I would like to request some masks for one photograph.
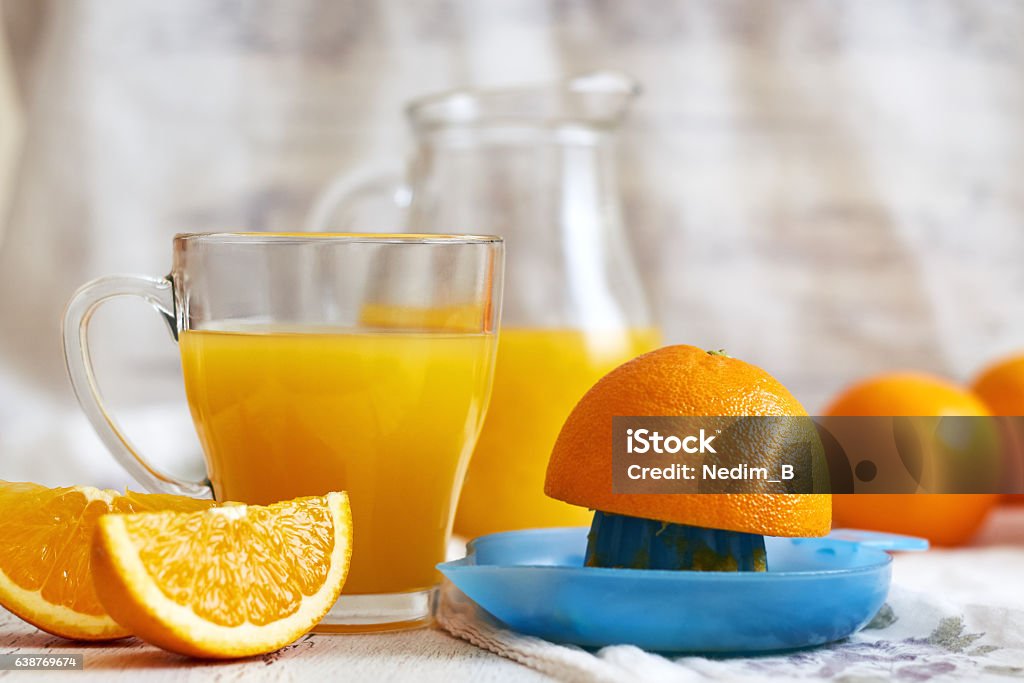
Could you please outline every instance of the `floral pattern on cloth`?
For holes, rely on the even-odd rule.
[[[887,603],[864,631],[849,639],[807,651],[783,656],[746,660],[744,667],[747,671],[773,676],[792,677],[796,675],[822,679],[867,680],[928,681],[943,675],[959,675],[973,679],[985,674],[1014,675],[1024,679],[1024,660],[1014,664],[986,663],[983,658],[1004,648],[985,643],[986,631],[970,632],[962,615],[942,617],[927,636],[895,639],[873,638],[872,630],[884,630],[898,620],[891,606]]]
[[[777,680],[825,680],[858,683],[869,681],[1024,680],[1024,611],[991,606],[950,604],[939,597],[894,586],[887,602],[865,629],[842,641],[799,651],[748,657],[717,657],[689,656],[674,658],[649,653],[631,645],[610,646],[593,653],[575,647],[558,645],[510,631],[449,584],[444,585],[437,621],[451,634],[565,681],[630,682],[640,681]]]

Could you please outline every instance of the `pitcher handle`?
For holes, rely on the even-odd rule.
[[[95,310],[107,300],[121,296],[138,296],[150,303],[169,325],[173,337],[177,340],[177,328],[175,319],[173,287],[169,278],[158,279],[138,276],[111,276],[93,280],[77,290],[65,310],[62,333],[66,365],[74,393],[91,424],[116,461],[149,491],[196,497],[208,497],[212,494],[208,482],[196,482],[179,479],[156,468],[143,458],[105,407],[94,374],[88,339],[88,325]]]
[[[306,217],[306,230],[311,232],[352,231],[353,215],[360,205],[372,200],[383,198],[394,207],[403,212],[410,206],[412,198],[412,189],[405,180],[403,172],[390,168],[378,167],[339,175],[333,179],[315,201],[312,209]]]

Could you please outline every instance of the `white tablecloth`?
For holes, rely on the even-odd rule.
[[[651,657],[634,648],[608,648],[597,656],[574,650],[575,669],[548,655],[532,662],[566,680],[625,680],[846,679],[858,677],[920,681],[936,678],[970,680],[1024,677],[1024,507],[1000,509],[974,545],[965,548],[896,556],[891,605],[897,621],[884,616],[869,630],[846,642],[796,654],[722,660],[687,658],[675,661]],[[0,610],[0,653],[85,653],[85,671],[72,676],[79,680],[148,682],[178,680],[313,680],[329,678],[356,681],[480,681],[484,682],[552,680],[549,676],[453,637],[438,629],[359,636],[310,636],[278,653],[246,661],[215,664],[191,661],[131,640],[110,645],[86,646],[47,636]],[[11,674],[0,671],[0,682]],[[45,676],[32,675],[32,680],[44,680]],[[52,674],[66,680],[68,673]]]

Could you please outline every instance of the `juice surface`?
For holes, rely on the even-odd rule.
[[[383,593],[424,589],[438,582],[433,565],[444,560],[455,496],[485,405],[493,335],[400,332],[346,333],[247,329],[243,332],[185,331],[179,337],[187,395],[217,499],[260,504],[343,489],[350,494],[353,517],[353,558],[344,593]]]
[[[546,497],[543,491],[548,458],[563,422],[584,393],[607,372],[622,363],[659,345],[661,336],[656,329],[631,329],[590,332],[566,329],[501,328],[490,406],[471,461],[458,508],[454,531],[468,537],[521,528],[590,525],[591,511]]]

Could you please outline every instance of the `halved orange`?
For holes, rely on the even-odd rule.
[[[795,537],[825,536],[831,529],[831,496],[827,494],[656,494],[614,494],[612,482],[612,421],[614,416],[807,416],[804,407],[781,383],[763,369],[717,352],[709,352],[692,346],[679,345],[664,347],[640,356],[616,368],[595,384],[582,398],[566,420],[554,446],[546,473],[545,494],[564,502],[610,513],[677,524],[763,535]]]
[[[244,657],[273,651],[297,639],[318,623],[337,600],[347,575],[351,554],[351,513],[346,493],[330,493],[325,496],[300,498],[267,506],[231,504],[195,513],[160,512],[125,515],[103,515],[97,526],[92,557],[94,580],[99,598],[109,613],[136,636],[163,649],[187,655],[208,658]]]
[[[33,483],[0,481],[0,605],[40,629],[62,637],[81,640],[104,640],[120,638],[131,634],[107,614],[96,596],[90,571],[89,554],[93,531],[99,516],[110,511],[127,512],[147,510],[197,510],[213,506],[214,502],[160,494],[121,493],[85,486],[49,488]]]

